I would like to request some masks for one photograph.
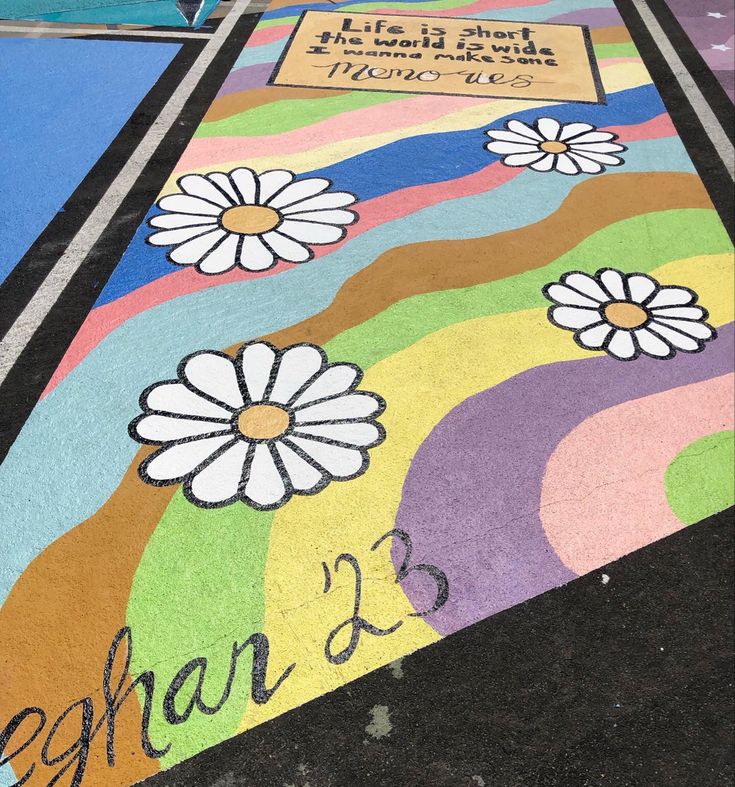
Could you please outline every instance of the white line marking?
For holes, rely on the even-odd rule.
[[[213,34],[197,31],[184,30],[179,32],[173,31],[154,31],[147,29],[137,29],[133,28],[123,29],[112,29],[89,27],[52,27],[0,24],[0,33],[27,33],[33,36],[43,37],[50,35],[61,37],[68,35],[100,35],[123,36],[138,36],[172,38],[211,38]]]
[[[211,37],[153,124],[61,256],[6,334],[0,343],[0,384],[4,381],[19,356],[107,226],[167,133],[177,119],[185,104],[235,25],[248,7],[252,0],[236,0],[231,10]]]
[[[735,178],[735,150],[722,126],[699,88],[674,48],[652,12],[644,0],[632,0],[632,1],[654,42],[669,65],[671,70],[694,110],[706,134],[711,139],[730,176]]]

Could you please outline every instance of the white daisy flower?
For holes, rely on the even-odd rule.
[[[171,247],[166,256],[173,264],[192,265],[202,274],[220,274],[239,266],[248,271],[263,271],[273,266],[279,259],[295,263],[306,262],[315,256],[310,246],[336,243],[346,236],[345,226],[357,220],[357,215],[346,207],[355,203],[358,198],[349,192],[329,191],[332,182],[324,178],[295,179],[295,174],[285,170],[271,170],[258,175],[252,169],[241,167],[229,173],[213,172],[206,175],[187,174],[177,181],[181,193],[163,196],[156,206],[166,212],[151,218],[148,223],[159,231],[148,236],[147,242],[153,245]]]
[[[564,274],[559,282],[546,285],[543,289],[544,295],[555,304],[548,311],[549,320],[558,327],[575,331],[574,338],[581,347],[592,350],[603,350],[619,360],[631,360],[643,355],[661,359],[672,358],[677,351],[692,353],[703,350],[705,342],[716,339],[716,331],[706,323],[708,312],[696,303],[698,294],[686,287],[663,285],[644,273],[624,273],[611,268],[599,269],[594,276],[575,271]]]
[[[351,363],[329,363],[322,348],[304,342],[280,350],[260,340],[241,347],[235,358],[218,351],[199,351],[183,359],[178,368],[178,379],[155,383],[142,393],[140,403],[143,413],[130,423],[130,436],[140,443],[162,445],[142,462],[138,470],[143,482],[158,486],[182,483],[186,499],[203,508],[221,507],[240,500],[257,509],[268,510],[283,506],[294,494],[315,495],[331,481],[356,478],[366,471],[369,463],[368,450],[384,441],[383,426],[374,420],[386,409],[381,396],[357,389],[363,371]]]
[[[563,124],[552,118],[540,118],[530,125],[514,119],[506,122],[504,130],[489,129],[485,133],[493,140],[485,144],[486,150],[501,156],[503,165],[529,168],[542,172],[557,171],[567,175],[588,174],[597,174],[605,171],[605,166],[620,166],[624,160],[613,154],[625,151],[626,147],[615,142],[617,135],[610,132],[600,131],[591,124],[580,122]]]

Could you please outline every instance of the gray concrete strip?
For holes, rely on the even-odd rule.
[[[251,0],[237,0],[229,13],[209,39],[189,71],[183,79],[159,115],[66,249],[0,343],[0,384],[3,382],[25,347],[100,237],[180,113],[240,17],[251,7]]]
[[[695,112],[706,134],[712,141],[730,176],[735,178],[735,150],[726,133],[706,99],[674,48],[645,0],[631,0],[657,47],[670,66],[672,72]]]

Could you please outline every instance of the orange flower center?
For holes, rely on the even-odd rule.
[[[645,309],[638,305],[633,303],[623,302],[614,302],[605,306],[604,311],[604,315],[607,321],[616,327],[629,329],[639,327],[645,323],[648,319],[648,314]]]
[[[281,222],[281,215],[275,210],[266,206],[252,205],[242,205],[227,209],[220,215],[220,222],[223,228],[233,233],[245,235],[253,235],[265,233],[275,228]]]
[[[256,404],[245,409],[238,415],[237,426],[242,435],[249,439],[262,440],[273,439],[279,437],[287,430],[290,420],[288,412],[279,406],[268,404]]]
[[[562,142],[556,141],[544,141],[539,145],[540,149],[547,153],[558,154],[562,153],[568,150],[568,145]]]

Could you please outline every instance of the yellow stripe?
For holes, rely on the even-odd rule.
[[[367,371],[361,388],[379,392],[389,404],[381,419],[388,435],[384,444],[371,452],[371,465],[367,473],[354,481],[335,483],[316,496],[295,498],[274,516],[265,581],[265,628],[273,654],[280,654],[274,673],[285,667],[285,660],[297,662],[297,669],[266,705],[249,704],[241,729],[247,729],[355,679],[372,670],[437,640],[439,636],[419,618],[405,618],[412,609],[396,580],[386,545],[371,553],[371,543],[393,527],[405,477],[417,449],[441,419],[463,400],[534,366],[601,355],[578,348],[570,333],[548,323],[545,308],[464,321],[431,334],[399,353],[385,359]],[[728,254],[697,257],[673,262],[651,272],[660,282],[687,285],[700,294],[700,301],[710,312],[710,322],[718,326],[733,319],[732,257]],[[363,633],[355,654],[343,665],[333,666],[324,659],[324,643],[331,629],[350,616],[353,599],[353,574],[346,566],[333,576],[333,590],[323,595],[322,560],[331,566],[341,552],[353,553],[363,568],[363,617],[382,628],[402,619],[406,621],[396,633],[380,638]],[[335,651],[346,645],[348,634],[346,629],[335,644]],[[447,547],[451,546],[452,532],[447,532]]]

